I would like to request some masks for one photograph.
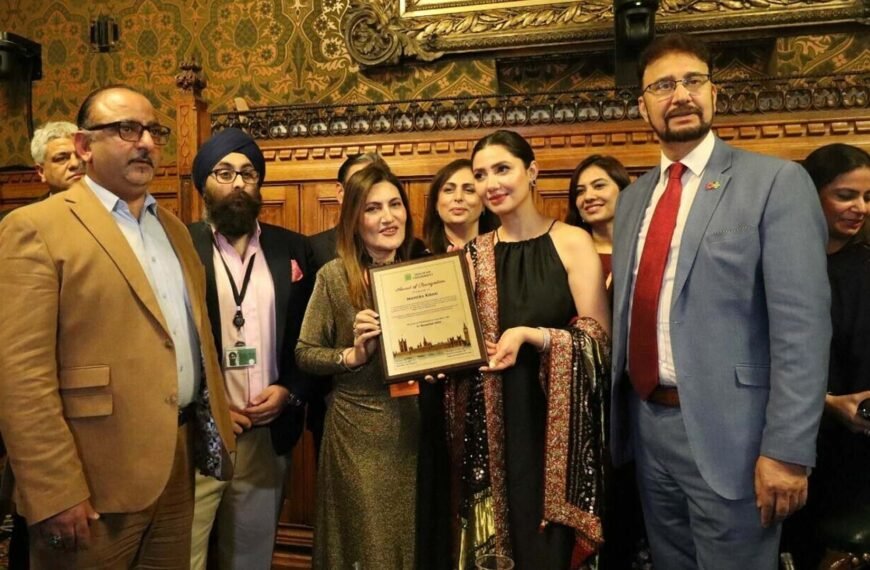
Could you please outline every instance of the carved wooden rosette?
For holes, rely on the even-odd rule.
[[[358,0],[353,0],[342,21],[342,31],[348,48],[353,59],[362,66],[390,65],[398,63],[402,56],[417,58],[424,61],[431,61],[440,57],[442,53],[432,49],[433,35],[409,35],[402,28],[395,25],[379,2],[365,2]]]

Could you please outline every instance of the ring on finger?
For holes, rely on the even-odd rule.
[[[61,535],[55,534],[51,534],[47,539],[48,544],[53,548],[62,548],[63,544],[63,540]]]

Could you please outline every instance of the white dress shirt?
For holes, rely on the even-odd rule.
[[[125,202],[86,175],[84,180],[112,216],[138,260],[150,284],[167,325],[174,344],[178,378],[178,405],[183,408],[195,400],[201,382],[202,362],[199,337],[192,316],[192,311],[182,268],[174,249],[158,218],[157,202],[151,194],[146,194],[143,208],[138,219],[132,213]],[[148,371],[143,371],[143,383],[147,380]]]
[[[678,263],[683,231],[693,202],[698,190],[703,173],[714,149],[715,139],[712,131],[689,154],[679,161],[687,167],[681,178],[682,190],[679,209],[660,291],[657,319],[657,338],[659,379],[661,384],[674,386],[678,383],[670,338],[670,313],[675,276]],[[631,298],[633,306],[634,286],[637,276],[637,272],[650,223],[657,204],[665,191],[668,180],[667,170],[673,162],[662,154],[660,161],[661,170],[659,180],[654,190],[649,204],[645,211],[638,239],[632,278]]]

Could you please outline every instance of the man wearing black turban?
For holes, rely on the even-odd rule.
[[[315,274],[306,237],[283,228],[257,221],[262,204],[260,189],[265,176],[265,158],[254,140],[242,130],[231,128],[217,133],[200,148],[193,165],[193,181],[205,203],[205,220],[191,225],[190,232],[206,272],[206,298],[213,334],[221,362],[237,440],[234,480],[225,483],[197,476],[191,555],[191,569],[205,569],[211,527],[217,522],[215,541],[218,568],[270,568],[274,541],[292,449],[303,429],[304,407],[311,390],[311,379],[296,368],[294,350]]]

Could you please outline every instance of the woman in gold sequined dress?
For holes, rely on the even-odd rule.
[[[409,259],[413,239],[408,200],[400,182],[384,165],[370,165],[348,180],[337,231],[338,258],[321,268],[303,323],[296,355],[300,367],[308,372],[333,377],[334,386],[326,417],[318,473],[313,565],[315,569],[403,570],[417,567],[416,529],[418,458],[420,439],[420,412],[416,396],[391,398],[383,376],[377,345],[380,330],[377,314],[373,311],[367,276],[367,267]]]

